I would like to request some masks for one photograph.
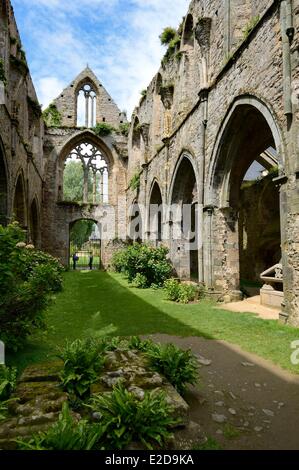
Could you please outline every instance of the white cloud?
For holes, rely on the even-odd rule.
[[[46,105],[56,97],[62,90],[88,63],[98,76],[121,109],[126,109],[130,114],[140,98],[140,91],[147,87],[159,67],[164,50],[160,45],[159,36],[164,27],[170,25],[177,26],[188,9],[189,0],[131,0],[128,8],[126,0],[56,0],[14,0],[14,4],[19,4],[27,14],[23,22],[25,41],[31,47],[27,52],[34,81],[41,102]],[[102,22],[107,18],[109,28]],[[101,31],[105,25],[105,36]],[[92,31],[87,30],[92,25]]]

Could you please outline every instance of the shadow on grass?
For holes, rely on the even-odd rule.
[[[6,357],[8,363],[17,365],[22,369],[31,363],[51,358],[57,354],[57,348],[63,346],[67,340],[72,341],[76,339],[91,336],[99,337],[104,336],[122,336],[145,335],[159,333],[184,336],[199,336],[199,331],[174,318],[150,303],[142,299],[134,293],[134,289],[124,285],[108,273],[100,272],[80,271],[82,272],[70,272],[65,275],[64,291],[58,295],[56,300],[47,313],[47,319],[48,331],[34,334],[29,340],[24,350],[16,354],[10,354]],[[202,336],[209,339],[213,337],[203,333]],[[156,295],[153,291],[149,291],[150,296]]]

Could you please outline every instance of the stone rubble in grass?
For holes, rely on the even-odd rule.
[[[19,381],[12,401],[9,406],[10,417],[0,423],[0,449],[9,450],[16,448],[15,438],[30,438],[33,433],[46,430],[57,421],[64,402],[68,401],[68,396],[60,387],[60,375],[63,364],[60,360],[48,363],[32,365],[26,368]],[[166,396],[166,401],[173,409],[173,417],[180,419],[179,427],[186,426],[189,421],[189,406],[172,385],[161,375],[149,369],[148,362],[142,353],[136,353],[122,350],[107,353],[107,359],[105,368],[98,380],[91,388],[91,394],[111,393],[113,387],[121,381],[138,399],[143,400],[146,391],[163,391]],[[100,421],[101,415],[94,412],[91,416],[92,421]],[[81,417],[74,413],[74,417]]]

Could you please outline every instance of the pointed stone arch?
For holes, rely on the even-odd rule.
[[[7,171],[5,154],[4,149],[1,138],[0,139],[0,224],[5,225],[6,225],[7,221],[8,213],[8,199],[7,201],[8,192]]]
[[[198,175],[197,170],[193,156],[188,151],[183,151],[177,162],[173,175],[169,193],[170,215],[169,213],[170,231],[171,254],[176,271],[181,278],[199,280],[199,246],[201,237],[199,232],[198,213]]]
[[[114,158],[111,150],[102,139],[95,135],[94,131],[88,130],[84,130],[71,138],[66,142],[58,157],[58,165],[59,183],[58,198],[60,201],[64,200],[64,175],[65,163],[72,153],[78,153],[79,149],[88,146],[90,146],[97,157],[102,159],[103,163],[102,167],[95,171],[93,178],[98,178],[95,183],[99,186],[98,193],[99,198],[94,199],[94,194],[91,202],[95,204],[102,204],[112,199],[112,184],[113,180],[112,176],[114,164]],[[82,166],[82,201],[88,202],[83,188],[84,170]],[[93,194],[95,188],[93,182]]]
[[[279,263],[281,255],[280,195],[278,189],[271,179],[263,191],[264,184],[260,183],[254,193],[250,197],[251,204],[246,203],[244,188],[244,178],[249,169],[255,161],[262,161],[261,155],[269,148],[275,149],[279,170],[282,171],[284,166],[284,146],[281,132],[274,114],[269,107],[257,97],[249,95],[244,95],[235,99],[228,111],[221,125],[215,142],[207,178],[205,201],[205,228],[208,242],[205,247],[205,278],[207,284],[217,290],[226,291],[234,300],[241,296],[240,290],[244,290],[244,283],[256,283],[257,289],[261,273],[271,267],[266,264]],[[274,215],[279,221],[273,225],[273,234],[269,232],[269,227],[266,223],[267,215],[272,224]],[[269,204],[270,200],[272,215],[264,204]],[[252,210],[255,198],[257,205],[256,209]],[[244,280],[244,273],[249,278]],[[268,195],[271,188],[272,196]],[[260,189],[262,194],[257,193]],[[267,199],[263,195],[267,194]]]
[[[29,222],[29,234],[30,240],[36,248],[40,248],[40,210],[37,196],[35,196],[32,201],[30,205]]]
[[[14,194],[13,205],[13,215],[16,221],[18,221],[21,226],[22,227],[27,229],[27,222],[26,191],[24,175],[22,169],[18,174],[16,181]]]
[[[155,243],[163,241],[163,233],[164,213],[163,198],[161,188],[161,186],[155,177],[152,182],[149,197],[148,229],[149,236],[151,241]]]

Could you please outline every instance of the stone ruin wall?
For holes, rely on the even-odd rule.
[[[24,188],[24,227],[29,228],[30,210],[34,198],[40,209],[42,202],[42,184],[44,168],[43,150],[44,124],[38,109],[38,100],[23,52],[21,40],[15,20],[13,10],[10,2],[2,0],[0,4],[0,57],[2,61],[6,81],[6,85],[0,88],[0,140],[6,168],[7,188],[7,220],[11,219],[13,215],[13,203],[17,181],[20,175],[23,180]],[[39,238],[38,243],[42,243]]]

